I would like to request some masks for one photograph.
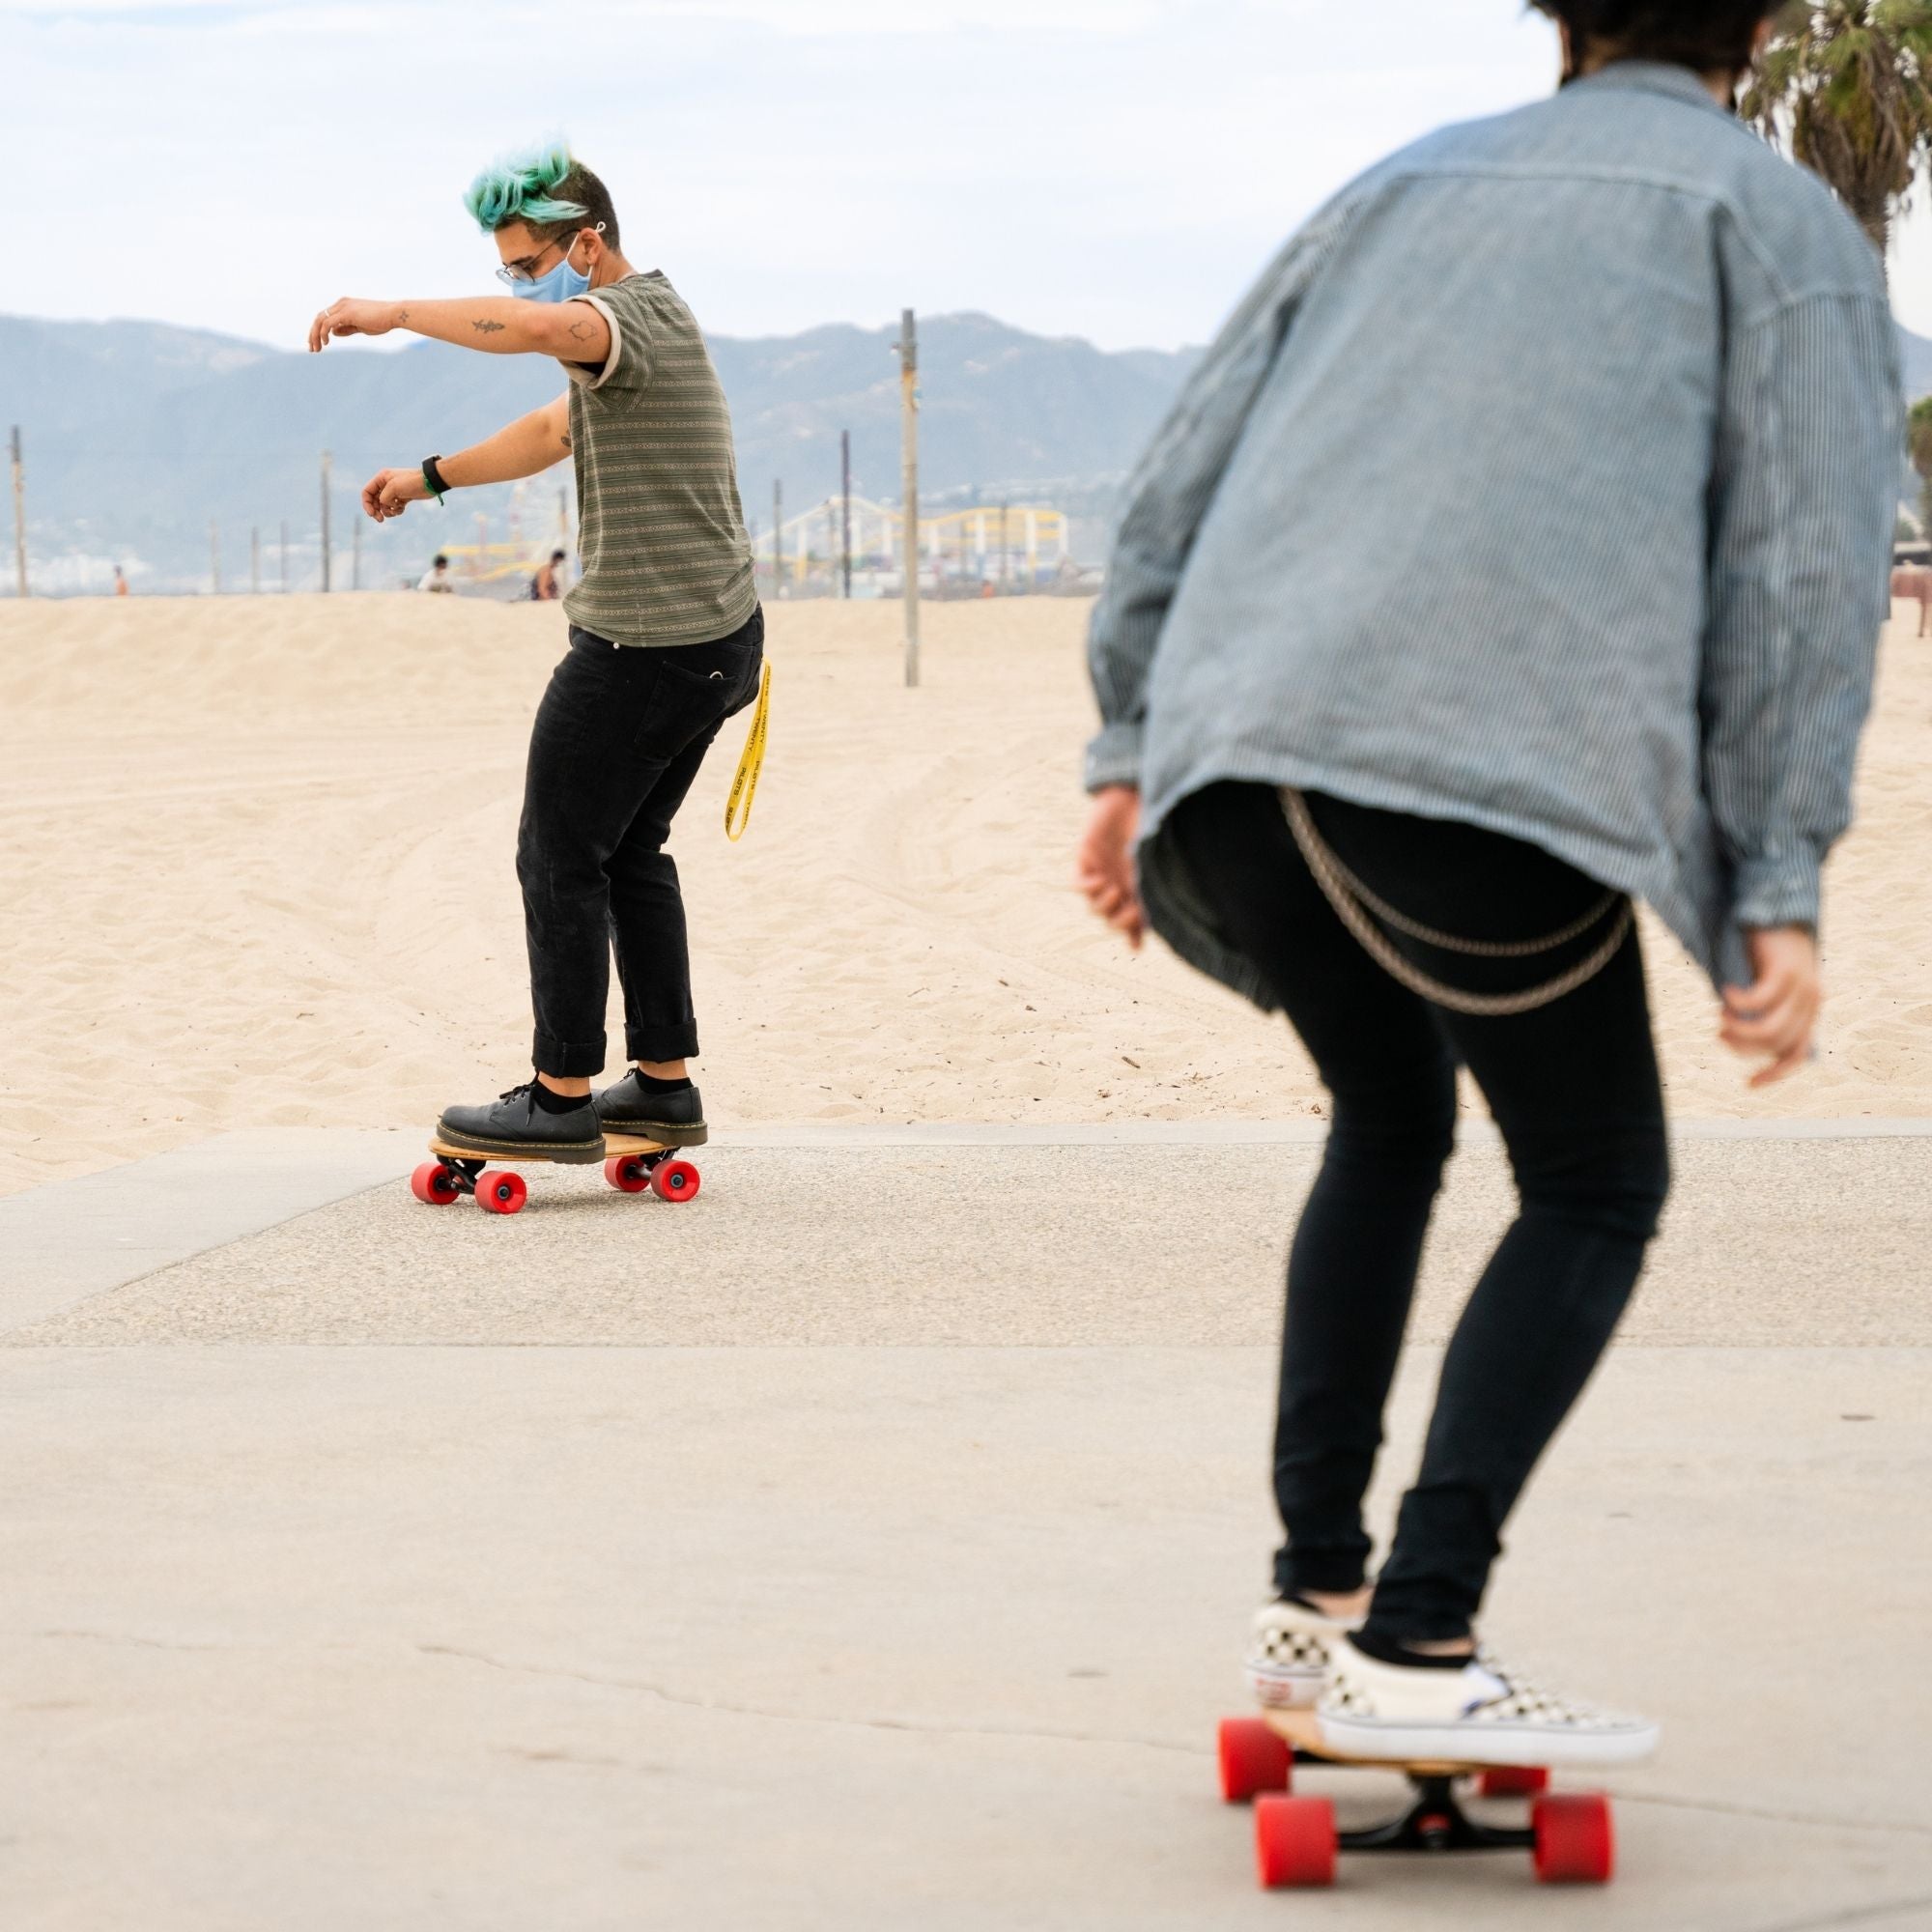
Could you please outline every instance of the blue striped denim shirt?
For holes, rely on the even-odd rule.
[[[1356,181],[1291,241],[1226,327],[1138,467],[1093,625],[1089,657],[1104,727],[1089,751],[1087,783],[1142,787],[1142,889],[1152,923],[1185,957],[1270,1006],[1259,975],[1216,933],[1160,832],[1175,803],[1224,778],[1293,785],[1378,807],[1469,822],[1529,841],[1653,906],[1716,979],[1744,973],[1739,927],[1817,922],[1821,863],[1848,824],[1856,746],[1867,713],[1904,461],[1896,341],[1877,255],[1820,182],[1781,159],[1679,68],[1623,62],[1533,106],[1432,135]]]

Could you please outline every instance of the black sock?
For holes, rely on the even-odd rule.
[[[567,1095],[556,1093],[538,1079],[533,1085],[533,1098],[538,1109],[550,1115],[564,1115],[588,1106],[590,1102],[588,1095]]]
[[[1350,1640],[1355,1649],[1376,1661],[1398,1666],[1443,1670],[1461,1670],[1471,1662],[1471,1655],[1446,1656],[1420,1652],[1403,1639],[1378,1636],[1366,1631],[1354,1633]]]
[[[668,1094],[689,1091],[693,1084],[688,1076],[671,1079],[664,1079],[649,1075],[634,1067],[633,1075],[643,1092],[655,1094]]]

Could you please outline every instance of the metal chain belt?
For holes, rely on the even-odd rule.
[[[1519,1015],[1553,1004],[1602,973],[1621,948],[1634,923],[1634,907],[1627,895],[1613,892],[1584,917],[1545,939],[1520,943],[1478,943],[1439,932],[1409,920],[1380,899],[1354,876],[1321,838],[1300,793],[1287,786],[1280,791],[1285,813],[1296,844],[1318,884],[1342,923],[1377,964],[1409,990],[1449,1010],[1476,1018]],[[1370,913],[1405,935],[1452,952],[1487,957],[1525,957],[1547,952],[1577,938],[1599,923],[1614,907],[1620,910],[1606,938],[1582,960],[1546,982],[1515,994],[1476,995],[1450,986],[1419,969],[1394,948],[1370,917]]]

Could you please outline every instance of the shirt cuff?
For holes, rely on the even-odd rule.
[[[1090,792],[1116,785],[1138,787],[1140,782],[1143,726],[1137,723],[1121,722],[1107,725],[1089,745],[1085,764],[1085,787]]]
[[[1741,863],[1734,879],[1734,920],[1740,926],[1758,929],[1801,924],[1816,929],[1819,923],[1821,863],[1817,855],[1806,848],[1794,852],[1750,858]]]

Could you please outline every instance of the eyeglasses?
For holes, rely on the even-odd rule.
[[[499,267],[495,272],[498,279],[508,285],[531,282],[538,278],[537,265],[553,249],[560,246],[566,256],[575,244],[580,231],[575,231],[567,238],[552,241],[535,254]]]

